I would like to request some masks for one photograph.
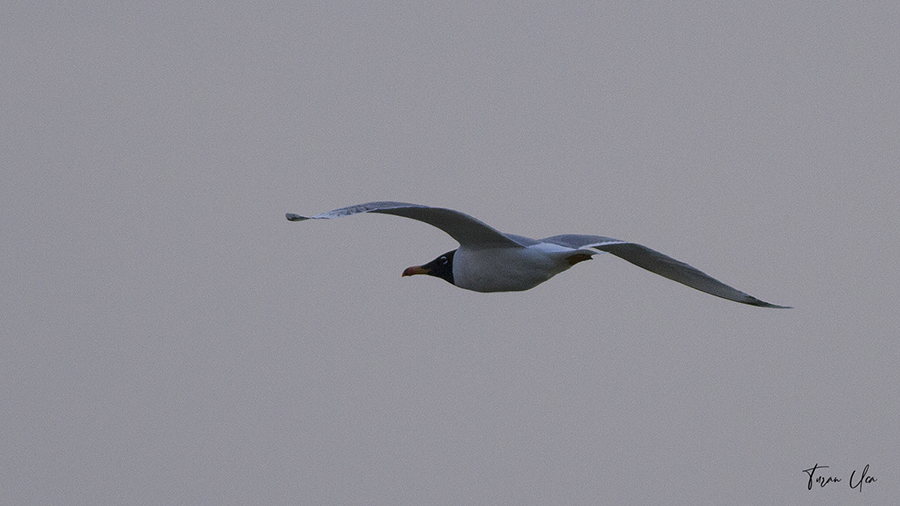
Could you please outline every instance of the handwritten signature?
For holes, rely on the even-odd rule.
[[[808,490],[812,490],[814,484],[818,484],[821,489],[832,483],[839,483],[843,481],[842,477],[835,476],[831,476],[821,473],[817,475],[817,471],[829,469],[829,466],[822,466],[817,463],[812,467],[801,472],[808,474]],[[869,474],[869,466],[867,463],[857,477],[857,470],[854,469],[849,476],[849,485],[851,489],[855,489],[862,493],[863,484],[869,484],[877,481],[876,477]]]

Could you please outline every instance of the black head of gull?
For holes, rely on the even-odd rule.
[[[402,276],[420,275],[421,274],[434,276],[445,280],[454,285],[453,264],[453,257],[457,250],[452,250],[442,255],[428,263],[420,266],[413,266],[408,268],[403,271]]]
[[[772,308],[788,308],[763,301],[725,284],[689,265],[642,245],[601,236],[571,234],[559,235],[537,240],[512,234],[504,234],[475,218],[456,210],[398,202],[380,201],[345,207],[308,217],[289,213],[285,216],[291,221],[301,221],[313,219],[329,219],[363,213],[378,213],[404,217],[427,223],[442,230],[460,243],[460,248],[444,254],[424,265],[411,267],[403,271],[403,276],[425,274],[441,278],[460,288],[481,292],[521,291],[530,289],[581,262],[603,253],[610,253],[646,270],[714,296],[749,305]]]

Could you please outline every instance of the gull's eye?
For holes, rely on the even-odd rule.
[[[441,256],[440,259],[441,263],[445,265],[448,263],[448,260],[446,256]]]

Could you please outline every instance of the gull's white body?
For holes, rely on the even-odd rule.
[[[689,265],[642,245],[601,236],[571,234],[554,236],[538,240],[511,234],[504,234],[477,219],[456,210],[407,203],[382,201],[344,207],[309,217],[289,213],[285,216],[291,221],[302,221],[312,219],[327,219],[363,213],[376,213],[400,216],[424,222],[441,229],[459,242],[460,247],[439,257],[428,264],[408,268],[403,275],[427,274],[441,278],[461,288],[479,292],[521,291],[530,289],[596,254],[610,253],[644,269],[690,287],[721,298],[745,304],[773,308],[787,308],[765,302],[727,285]]]
[[[587,255],[594,255],[600,252],[588,250],[578,250],[554,244],[539,243],[522,248],[502,248],[474,249],[461,246],[456,252],[453,264],[453,271],[455,283],[458,287],[480,292],[521,291],[530,289],[573,266],[567,259],[576,253],[583,253]]]

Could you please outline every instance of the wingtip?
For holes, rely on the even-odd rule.
[[[779,309],[792,309],[792,306],[784,306],[772,304],[755,298],[751,297],[752,300],[745,302],[745,303],[756,306],[761,307]]]
[[[288,221],[301,221],[309,219],[309,218],[301,216],[296,214],[290,213],[286,213],[286,217]]]

